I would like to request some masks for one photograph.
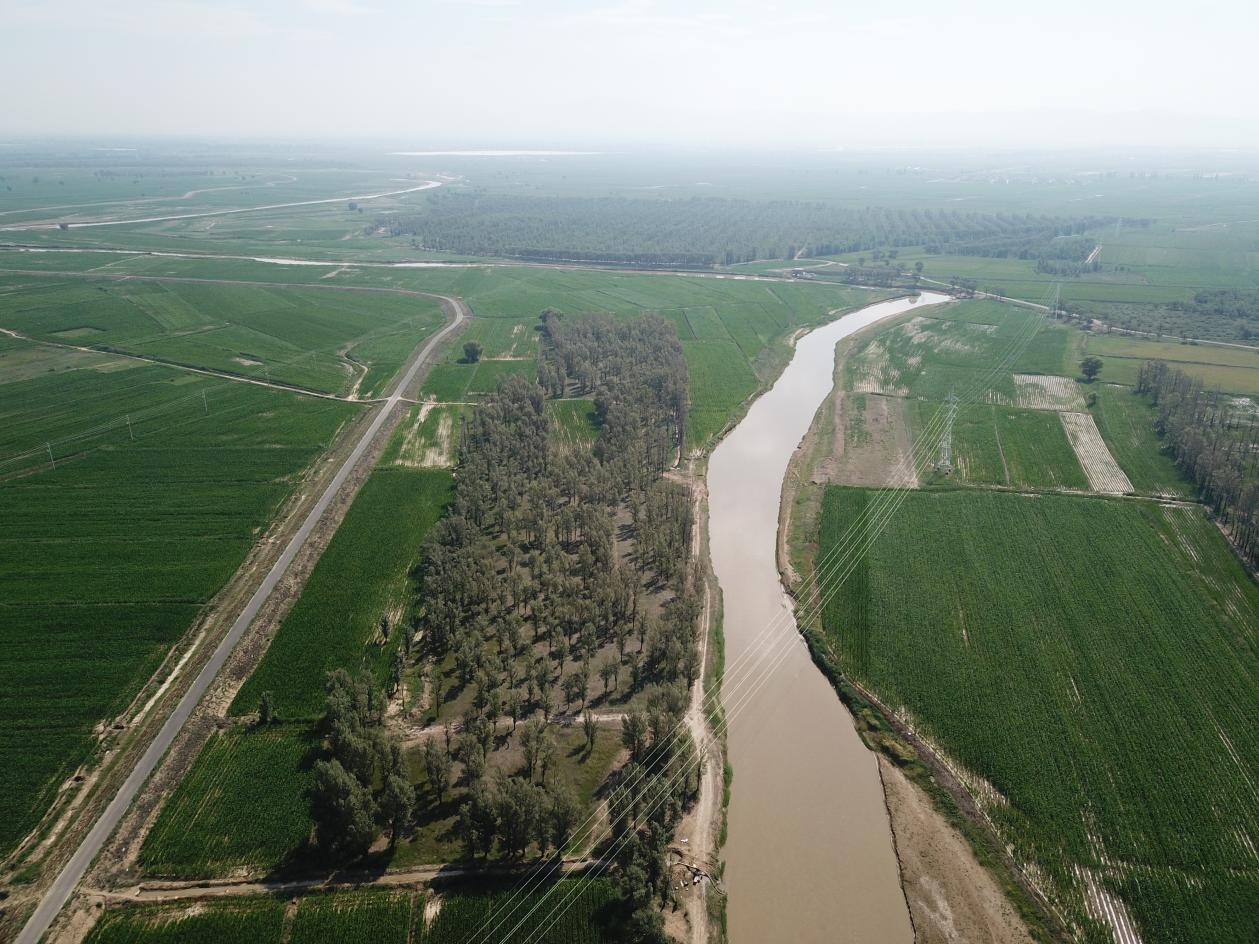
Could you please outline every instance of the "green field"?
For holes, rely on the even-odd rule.
[[[48,342],[107,348],[178,364],[207,368],[334,393],[378,394],[422,339],[443,323],[442,312],[435,301],[385,292],[352,292],[315,288],[167,282],[127,282],[0,276],[0,326]],[[271,278],[279,282],[287,276],[273,271]]]
[[[409,944],[413,923],[422,925],[424,896],[405,891],[364,891],[306,897],[301,901],[294,917],[289,944]]]
[[[0,407],[6,420],[0,433],[0,520],[0,633],[6,652],[0,679],[0,849],[8,849],[41,817],[59,784],[88,757],[96,742],[92,727],[122,711],[176,641],[235,570],[299,478],[354,413],[354,406],[241,384],[213,381],[170,369],[11,342],[0,349]],[[57,459],[55,470],[47,463],[46,441]]]
[[[942,401],[952,393],[965,400],[990,394],[1012,403],[1015,395],[1011,374],[1015,372],[1044,372],[1046,368],[1061,369],[1067,342],[1064,332],[1036,312],[992,301],[968,301],[924,310],[922,314],[864,339],[845,363],[843,381],[847,389]]]
[[[498,892],[452,894],[444,897],[437,918],[418,940],[425,944],[462,944],[501,924],[502,944],[598,944],[612,937],[609,919],[613,910],[614,892],[610,882],[599,880],[573,880],[569,879],[522,895],[507,889]]]
[[[278,867],[305,844],[312,827],[305,795],[310,783],[309,768],[321,750],[321,740],[305,726],[286,724],[216,733],[163,807],[143,845],[138,860],[147,874],[186,878],[229,874],[238,868]],[[241,829],[241,817],[247,809],[251,827]]]
[[[1020,859],[1034,864],[1070,917],[1086,927],[1088,941],[1111,940],[1083,902],[1086,875],[1125,902],[1146,942],[1237,941],[1259,936],[1259,881],[1251,838],[1259,807],[1248,772],[1259,766],[1259,740],[1251,718],[1259,689],[1253,666],[1259,653],[1259,587],[1247,577],[1218,532],[1199,509],[1066,496],[949,491],[912,493],[826,609],[820,644],[826,656],[906,716],[964,769],[972,790]],[[824,556],[874,493],[830,487],[826,495],[819,553]]]
[[[1090,390],[1097,395],[1097,402],[1092,412],[1109,449],[1138,492],[1172,497],[1191,498],[1195,489],[1177,469],[1171,456],[1162,453],[1161,444],[1155,429],[1157,411],[1145,398],[1135,395],[1131,389],[1107,384],[1094,384]]]
[[[494,890],[466,891],[457,887],[439,894],[433,916],[426,922],[426,900],[432,893],[407,889],[369,889],[308,894],[297,899],[290,917],[285,915],[285,900],[257,897],[189,903],[116,907],[106,911],[86,938],[88,944],[292,944],[465,944],[501,922],[503,931],[494,938],[504,944],[599,944],[612,938],[616,911],[613,883],[603,879],[566,879],[537,887],[522,895],[507,886]]]
[[[1023,410],[983,403],[973,403],[959,407],[952,438],[956,472],[952,480],[966,483],[1034,489],[1088,489],[1088,482],[1056,412],[1041,410]],[[930,444],[938,443],[941,429],[937,415],[942,407],[940,403],[928,400],[910,401],[914,419],[913,430],[921,431],[931,430]],[[922,455],[934,454],[935,448],[925,443],[916,447]]]
[[[593,443],[599,434],[598,418],[593,400],[580,398],[565,400],[547,400],[545,407],[557,429],[557,437],[565,442],[586,445]]]
[[[87,937],[88,944],[280,944],[284,922],[284,902],[272,899],[250,898],[232,902],[219,902],[192,909],[185,906],[151,906],[120,908],[106,912]]]
[[[548,307],[565,314],[607,312],[626,317],[654,311],[674,323],[683,342],[692,381],[691,423],[687,438],[690,448],[703,446],[733,418],[747,397],[773,376],[790,355],[784,339],[795,328],[823,323],[835,312],[862,306],[892,293],[812,282],[760,282],[686,276],[502,266],[438,269],[377,269],[328,266],[278,266],[242,260],[191,260],[145,256],[101,256],[94,257],[113,272],[262,281],[275,281],[278,268],[286,282],[328,286],[385,287],[460,295],[477,315],[426,378],[422,393],[440,401],[459,402],[491,392],[504,373],[533,373],[537,317]],[[463,342],[479,339],[487,357],[507,356],[524,359],[464,363]],[[25,266],[31,255],[0,251],[0,265]]]
[[[408,609],[408,572],[418,555],[425,534],[439,518],[451,494],[452,480],[449,471],[396,468],[377,469],[367,480],[303,588],[302,594],[282,623],[261,664],[244,684],[232,705],[232,714],[245,715],[256,711],[263,692],[272,691],[279,716],[285,720],[312,719],[322,711],[325,673],[341,666],[353,670],[362,665],[371,666],[382,679],[393,650],[399,642]],[[393,627],[388,640],[381,639],[380,620],[387,615]]]
[[[1104,364],[1100,377],[1107,382],[1134,386],[1138,367],[1144,360],[1165,360],[1190,375],[1201,379],[1206,387],[1243,395],[1259,395],[1259,352],[1206,344],[1187,344],[1172,340],[1163,341],[1130,337],[1116,334],[1089,334],[1084,340],[1081,352],[1100,357]]]

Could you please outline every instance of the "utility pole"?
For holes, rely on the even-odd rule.
[[[129,414],[126,417],[126,421],[128,428],[130,439],[134,441],[135,438]]]
[[[50,443],[46,441],[46,446],[49,456],[53,471],[56,469],[55,460],[51,447]]]
[[[203,404],[204,410],[206,415],[208,415],[208,402],[206,398],[206,393],[204,389],[202,392]]]
[[[946,411],[945,427],[940,447],[940,457],[936,464],[936,471],[940,472],[947,476],[952,474],[953,470],[951,459],[951,442],[953,427],[959,401],[952,389],[946,401]]]

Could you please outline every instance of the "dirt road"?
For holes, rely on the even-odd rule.
[[[471,315],[464,303],[452,297],[429,295],[444,302],[453,315],[452,320],[425,343],[396,383],[390,394],[301,525],[227,632],[105,809],[46,892],[17,939],[17,944],[37,944],[73,893],[75,888],[175,739],[258,612],[283,577],[350,474],[379,433],[390,413],[403,401],[405,391],[435,349]]]

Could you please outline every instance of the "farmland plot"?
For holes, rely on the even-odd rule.
[[[1015,405],[1024,408],[1057,411],[1078,411],[1084,409],[1084,401],[1075,382],[1069,378],[1060,376],[1016,373],[1013,377],[1015,389]]]
[[[280,944],[284,919],[284,903],[270,898],[251,898],[240,901],[230,902],[217,901],[210,904],[169,906],[164,905],[116,908],[106,912],[87,937],[87,944]]]
[[[42,816],[60,783],[87,758],[95,743],[93,727],[123,711],[169,650],[238,567],[282,501],[356,407],[248,385],[205,380],[162,367],[140,365],[117,369],[107,357],[98,371],[75,353],[64,363],[49,355],[48,371],[0,385],[7,420],[0,432],[0,451],[18,458],[0,469],[0,603],[0,637],[6,652],[0,671],[0,850],[8,851]],[[54,470],[47,461],[46,442],[58,460]]]
[[[396,430],[381,459],[381,465],[394,465],[412,468],[453,468],[457,460],[457,450],[463,406],[459,404],[435,403],[430,401],[413,406]]]
[[[1088,941],[1111,941],[1111,930],[1094,915],[1098,888],[1120,900],[1146,943],[1251,941],[1259,937],[1259,803],[1246,772],[1259,768],[1259,736],[1251,718],[1259,693],[1253,668],[1259,648],[1259,587],[1249,578],[1201,510],[1097,498],[958,490],[912,492],[826,609],[821,653],[862,683],[951,758],[1002,835],[1068,919],[1080,924]],[[819,553],[824,555],[874,493],[830,487],[826,495]]]
[[[254,730],[240,729],[215,734],[165,804],[140,850],[139,863],[148,874],[179,878],[226,875],[238,869],[274,868],[305,843],[311,828],[305,793],[311,782],[310,767],[320,748],[320,739],[303,726],[273,725]],[[247,810],[253,826],[241,829],[241,815]]]
[[[1124,494],[1133,492],[1132,484],[1109,451],[1091,414],[1074,412],[1063,412],[1059,414],[1064,429],[1088,478],[1091,490],[1103,493]]]
[[[0,278],[0,285],[18,289],[0,296],[0,325],[46,341],[94,346],[330,392],[369,395],[378,394],[419,342],[444,322],[441,310],[435,301],[387,293],[338,292],[307,288],[215,284],[58,280],[18,282],[12,276]]]
[[[408,891],[379,891],[373,890],[308,896],[300,900],[294,919],[289,944],[406,944],[410,939],[413,916],[422,915],[423,898]]]
[[[1157,410],[1144,398],[1135,394],[1130,388],[1109,384],[1094,384],[1097,401],[1093,409],[1095,422],[1109,449],[1137,491],[1167,497],[1191,497],[1195,490],[1178,470],[1172,457],[1166,453],[1156,431]]]
[[[170,904],[119,906],[107,910],[87,937],[87,944],[281,944],[418,944],[466,944],[502,921],[501,944],[597,944],[610,939],[618,914],[612,882],[596,879],[563,879],[522,894],[510,885],[483,891],[455,889],[438,894],[404,889],[372,889],[310,893],[295,900],[288,923],[285,919],[286,901],[260,896]]]
[[[235,716],[256,712],[263,692],[272,691],[278,712],[287,719],[316,717],[322,709],[325,673],[339,667],[354,671],[365,664],[376,668],[380,677],[401,637],[401,618],[405,613],[408,572],[417,557],[424,537],[440,516],[450,496],[452,476],[445,470],[394,468],[377,469],[362,487],[329,545],[312,572],[298,600],[281,625],[261,663],[240,690],[230,709]],[[381,638],[383,617],[391,629],[388,638]]]

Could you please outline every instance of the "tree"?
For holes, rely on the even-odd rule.
[[[383,786],[380,802],[380,814],[382,821],[390,828],[390,845],[394,846],[409,828],[415,803],[415,792],[411,783],[396,771],[387,777]]]
[[[350,860],[357,858],[367,851],[376,835],[375,813],[377,808],[370,792],[335,759],[330,761],[318,760],[313,768],[312,809],[316,825],[316,845],[335,858]]]
[[[631,759],[637,761],[645,745],[648,731],[648,720],[641,710],[636,709],[627,713],[623,722],[622,731],[622,737],[623,745],[630,751]]]
[[[1100,373],[1104,365],[1102,360],[1098,357],[1094,356],[1087,356],[1080,363],[1080,368],[1082,374],[1088,382],[1093,382]]]
[[[542,821],[543,809],[541,789],[529,782],[519,778],[510,777],[503,779],[497,786],[497,816],[502,844],[508,855],[522,858],[530,841],[539,834]]]
[[[520,740],[526,771],[526,777],[531,780],[539,763],[543,747],[542,746],[545,735],[545,722],[537,717],[527,720],[521,731]]]
[[[425,770],[431,788],[437,795],[440,802],[444,802],[446,793],[449,788],[449,784],[452,767],[452,762],[449,754],[438,745],[435,739],[431,738],[425,742],[423,754]]]
[[[566,704],[570,706],[574,701],[581,700],[582,706],[584,708],[588,690],[588,682],[586,674],[579,670],[571,673],[564,678],[563,688]]]
[[[583,729],[586,740],[586,750],[588,754],[593,751],[594,746],[597,734],[597,721],[593,714],[588,711],[584,711],[582,717]]]
[[[492,849],[498,831],[497,810],[497,797],[487,781],[479,780],[473,786],[467,800],[460,809],[458,824],[458,831],[462,837],[469,857],[479,853],[488,856]]]
[[[608,692],[610,683],[615,679],[618,674],[619,662],[610,657],[602,663],[599,670],[599,674],[603,684],[603,689],[605,696]]]
[[[551,790],[548,814],[550,830],[550,837],[558,853],[562,855],[571,840],[573,831],[578,821],[579,811],[577,803],[570,788],[565,785],[559,785]]]
[[[473,340],[467,342],[463,345],[464,355],[464,359],[466,363],[477,363],[481,358],[483,351],[483,345],[478,341]]]
[[[259,723],[262,725],[267,725],[278,719],[274,709],[274,697],[271,691],[263,691],[260,701],[259,710]]]

